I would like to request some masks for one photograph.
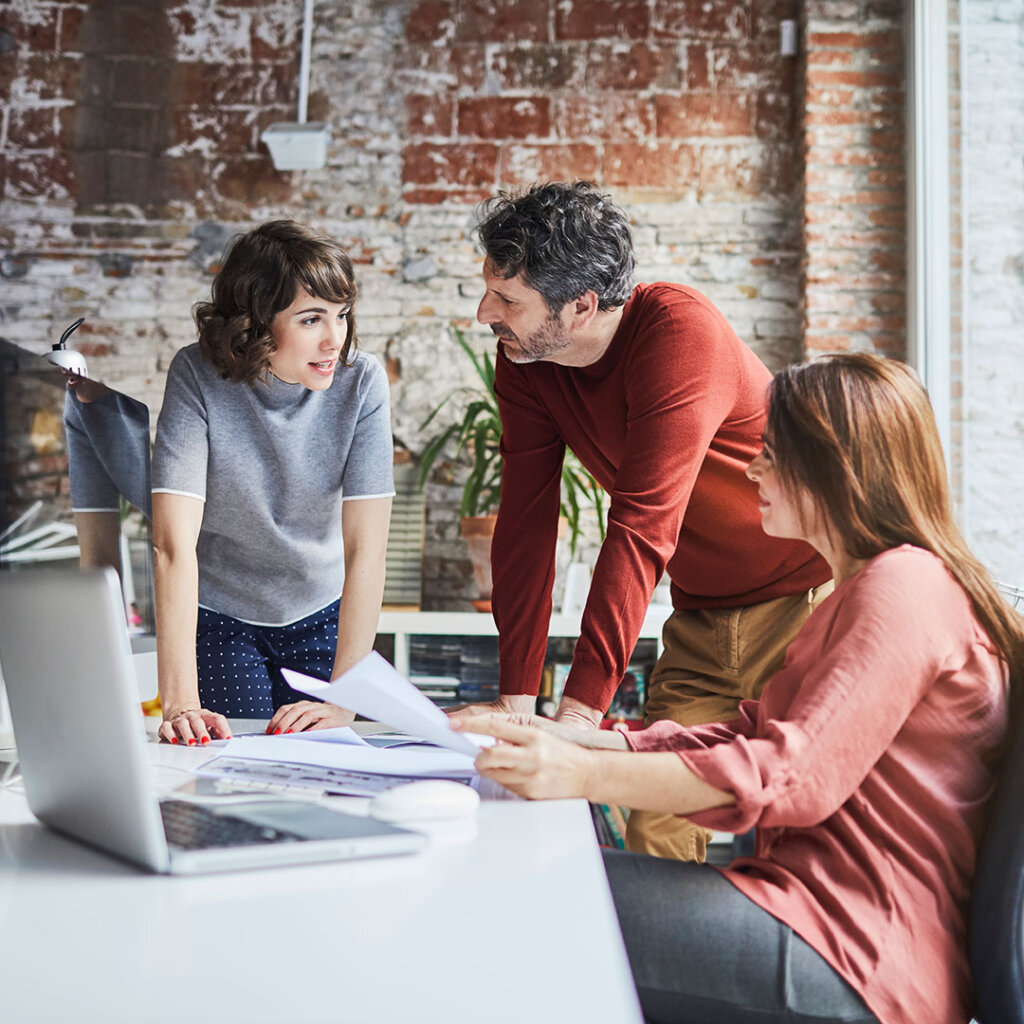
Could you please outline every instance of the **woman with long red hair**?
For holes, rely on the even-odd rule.
[[[808,619],[759,701],[745,701],[733,721],[686,728],[664,721],[640,732],[585,734],[538,720],[512,722],[495,716],[459,721],[455,727],[491,733],[501,741],[478,756],[480,772],[528,798],[575,797],[684,815],[709,828],[756,833],[756,852],[724,869],[624,853],[606,852],[607,871],[645,1017],[650,1020],[726,1024],[804,1021],[965,1024],[973,1009],[965,921],[977,850],[1007,728],[1012,680],[1019,681],[1024,661],[1023,628],[955,527],[939,440],[928,398],[912,370],[898,362],[863,353],[829,356],[779,373],[772,382],[763,449],[746,471],[758,490],[765,532],[809,541],[831,564],[837,588]]]

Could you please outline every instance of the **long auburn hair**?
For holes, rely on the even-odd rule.
[[[934,553],[965,591],[984,630],[1008,663],[1015,688],[1021,685],[1024,668],[1024,621],[1003,599],[986,569],[971,552],[955,524],[940,440],[931,404],[915,372],[904,363],[867,353],[840,353],[786,368],[775,376],[770,387],[766,439],[777,453],[776,470],[788,493],[804,488],[828,515],[825,522],[833,537],[853,559],[869,559],[901,544],[911,544]]]
[[[213,281],[211,301],[197,303],[193,310],[201,351],[226,380],[253,384],[267,374],[275,347],[271,332],[272,319],[294,301],[299,285],[313,296],[332,303],[355,305],[356,291],[352,262],[343,248],[331,239],[291,220],[270,221],[234,239],[223,266]],[[347,336],[339,359],[345,364],[357,341],[354,312],[350,311],[347,321]]]

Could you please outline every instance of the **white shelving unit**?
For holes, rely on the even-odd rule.
[[[466,612],[385,611],[381,612],[378,624],[378,635],[394,635],[394,662],[396,669],[404,675],[409,676],[409,636],[418,635],[497,636],[497,630],[492,616],[488,613]],[[662,627],[672,610],[669,605],[650,605],[638,638],[657,640],[660,655]],[[582,616],[555,614],[551,619],[548,630],[548,637],[578,637]]]

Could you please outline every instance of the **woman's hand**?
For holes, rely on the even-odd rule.
[[[278,708],[267,727],[267,734],[290,733],[319,729],[341,727],[351,725],[355,718],[355,713],[328,703],[309,701],[301,701],[293,704],[283,705]]]
[[[502,715],[492,714],[462,719],[452,725],[459,730],[494,736],[499,742],[493,746],[481,751],[476,760],[476,767],[480,774],[499,783],[518,795],[531,799],[586,797],[591,786],[596,760],[592,751],[554,735],[555,722],[542,728],[512,722]]]
[[[112,390],[101,382],[86,377],[80,376],[72,371],[61,367],[61,372],[67,379],[67,387],[73,390],[79,401],[88,404]]]
[[[208,744],[211,738],[230,738],[232,733],[225,717],[204,708],[188,708],[180,709],[170,708],[165,711],[158,733],[161,740],[175,744],[196,745]]]
[[[557,721],[535,714],[502,711],[498,712],[467,713],[450,717],[450,724],[453,731],[478,732],[490,735],[490,724],[494,722],[508,722],[519,725],[531,726],[573,744],[590,749],[628,750],[628,744],[622,732],[617,730],[581,729],[563,720]],[[472,707],[487,707],[484,705],[472,705]]]

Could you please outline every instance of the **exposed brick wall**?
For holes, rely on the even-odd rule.
[[[37,501],[42,501],[59,519],[70,515],[68,464],[62,421],[63,388],[56,371],[41,373],[8,350],[0,348],[0,408],[6,421],[18,429],[6,439],[3,464],[0,468],[0,493],[5,509],[23,511]],[[7,515],[0,513],[0,528],[10,525]]]
[[[152,219],[204,218],[247,219],[253,195],[284,202],[293,198],[293,182],[273,171],[258,145],[259,132],[271,121],[294,119],[297,61],[295,4],[288,0],[234,0],[216,5],[158,0],[130,3],[119,0],[11,0],[0,8],[0,25],[14,41],[14,49],[3,57],[3,84],[6,92],[5,195],[15,199],[75,203],[74,239],[136,239],[160,234],[141,225],[90,224],[82,218],[109,213],[111,204],[130,204]],[[116,220],[130,219],[132,210],[122,210]]]
[[[805,189],[804,193],[805,255],[805,345],[809,352],[856,348],[871,349],[902,358],[906,353],[906,210],[903,5],[897,0],[814,0],[805,5],[806,64],[804,94]]]
[[[408,139],[403,151],[404,198],[409,202],[478,201],[498,186],[516,186],[541,178],[588,177],[634,192],[656,189],[676,199],[725,195],[731,200],[792,191],[793,61],[778,56],[778,19],[796,14],[793,3],[711,4],[673,0],[575,0],[557,4],[495,0],[489,3],[423,1],[407,20],[405,67],[432,68],[429,91],[407,93]]]

